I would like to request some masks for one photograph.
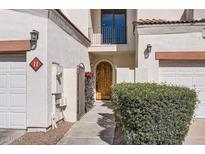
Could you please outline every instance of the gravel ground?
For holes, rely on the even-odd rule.
[[[13,145],[53,145],[57,144],[57,143],[71,127],[73,123],[65,122],[66,121],[61,121],[57,124],[58,128],[54,129],[50,129],[49,131],[45,132],[31,132],[27,133],[14,141],[14,142],[10,143]]]

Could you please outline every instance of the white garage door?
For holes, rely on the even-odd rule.
[[[22,129],[26,128],[26,55],[24,54],[0,54],[0,128],[17,128]]]
[[[194,88],[197,92],[198,94],[198,98],[200,101],[195,113],[196,117],[201,118],[205,118],[205,62],[166,62],[160,61],[160,65],[159,63],[160,69],[160,82],[172,83],[173,84],[185,86],[190,88]]]

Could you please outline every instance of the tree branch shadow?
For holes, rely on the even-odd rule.
[[[105,128],[105,129],[100,132],[99,137],[104,141],[109,144],[113,144],[114,133],[115,127],[115,119],[114,114],[106,113],[97,113],[102,116],[102,118],[98,118],[97,124],[102,127]],[[104,106],[108,106],[106,107],[111,108],[110,104],[104,103],[106,104],[101,105]]]

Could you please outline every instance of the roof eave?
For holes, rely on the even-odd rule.
[[[140,28],[147,27],[160,27],[175,26],[191,26],[189,25],[193,26],[191,25],[195,26],[194,25],[198,26],[199,25],[200,26],[205,25],[205,22],[200,22],[196,23],[171,23],[167,24],[169,23],[159,24],[135,24],[134,22],[133,26],[136,27]]]

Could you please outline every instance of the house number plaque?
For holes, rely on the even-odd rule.
[[[36,56],[31,62],[30,65],[33,69],[36,73],[43,64]]]

